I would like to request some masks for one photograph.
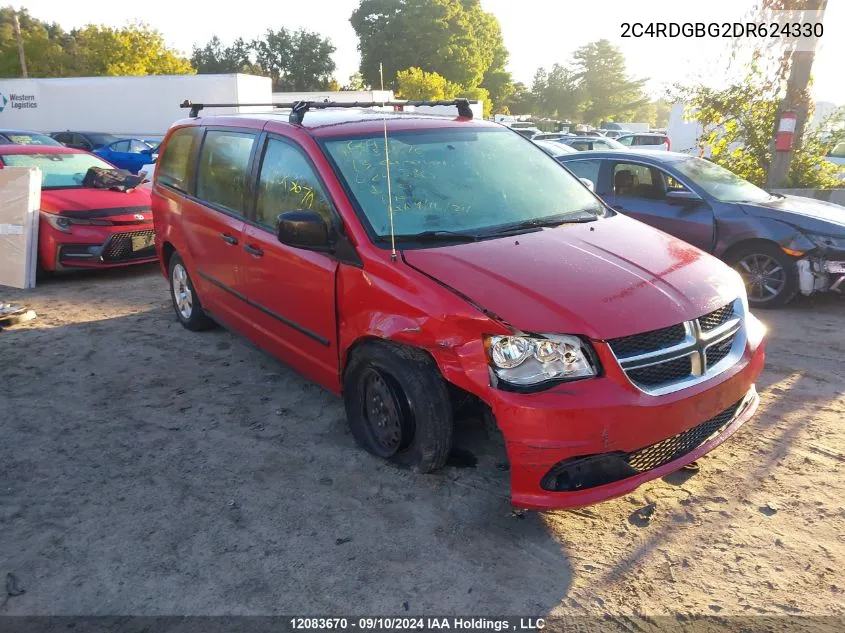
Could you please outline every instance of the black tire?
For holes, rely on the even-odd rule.
[[[360,346],[352,352],[344,375],[343,388],[348,421],[353,435],[360,446],[375,456],[390,460],[420,473],[430,472],[444,466],[452,448],[453,422],[452,406],[445,383],[432,359],[421,351],[383,341],[374,341]]]
[[[200,299],[194,287],[186,266],[180,256],[174,252],[170,259],[168,268],[169,272],[169,281],[171,301],[179,322],[187,329],[191,331],[200,331],[213,327],[214,323],[204,310]],[[186,311],[177,303],[177,286],[181,283],[188,291],[187,295],[190,301],[190,309]],[[180,279],[175,279],[175,273]],[[184,278],[180,277],[184,272]]]
[[[729,262],[740,274],[746,283],[749,305],[754,308],[771,309],[783,307],[793,300],[799,291],[799,280],[796,259],[783,252],[777,245],[761,242],[743,247],[732,255]],[[774,276],[765,276],[766,270],[777,270]],[[770,262],[775,262],[780,270],[772,266]],[[772,288],[777,290],[776,294],[769,293]],[[764,278],[769,283],[763,285]]]

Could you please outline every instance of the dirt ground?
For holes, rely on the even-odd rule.
[[[759,384],[763,402],[758,415],[727,443],[702,460],[700,473],[681,473],[647,484],[632,495],[583,510],[512,515],[508,501],[504,454],[472,424],[464,425],[459,440],[479,461],[421,477],[385,464],[357,449],[346,426],[341,402],[237,337],[220,329],[198,334],[186,332],[172,314],[165,281],[151,265],[130,271],[84,274],[52,280],[32,291],[0,290],[0,300],[24,301],[39,314],[37,320],[0,331],[0,577],[12,573],[25,593],[0,599],[0,615],[67,614],[278,614],[665,615],[845,615],[845,296],[802,299],[784,311],[758,313],[770,329],[767,367]],[[637,518],[636,511],[648,503],[657,504],[650,522]]]

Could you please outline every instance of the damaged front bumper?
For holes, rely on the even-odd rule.
[[[816,292],[836,291],[841,292],[845,291],[845,254],[840,253],[834,256],[818,255],[802,258],[797,261],[800,293],[804,295],[810,295]]]

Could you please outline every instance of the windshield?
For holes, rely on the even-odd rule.
[[[691,159],[673,162],[675,169],[717,200],[721,202],[763,202],[768,201],[772,198],[770,194],[726,169],[706,160],[698,158],[689,158]]]
[[[46,135],[37,133],[13,131],[7,131],[0,133],[0,140],[4,137],[14,144],[36,145],[61,146],[61,143]]]
[[[578,180],[536,146],[504,128],[483,129],[446,129],[391,133],[389,140],[390,177],[396,235],[409,236],[425,232],[456,232],[477,234],[487,229],[560,217],[563,222],[569,216],[584,216],[585,212],[593,218],[603,213],[601,204]],[[328,140],[324,145],[376,235],[384,238],[390,234],[384,138],[380,135]]]
[[[112,169],[113,167],[101,159],[94,155],[83,153],[46,153],[42,154],[9,154],[0,156],[5,166],[12,167],[38,167],[42,171],[42,188],[67,188],[80,187],[89,168],[94,167],[106,169]]]

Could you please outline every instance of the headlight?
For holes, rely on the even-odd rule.
[[[596,362],[586,343],[577,337],[568,335],[548,335],[543,337],[535,336],[488,336],[486,342],[491,369],[499,380],[517,387],[530,387],[545,383],[596,376]]]
[[[826,235],[808,233],[806,236],[819,247],[841,250],[845,250],[845,238]]]
[[[70,218],[69,217],[43,211],[41,211],[41,215],[50,226],[62,232],[71,233],[71,225],[106,226],[112,226],[112,222],[108,220],[96,219]]]

